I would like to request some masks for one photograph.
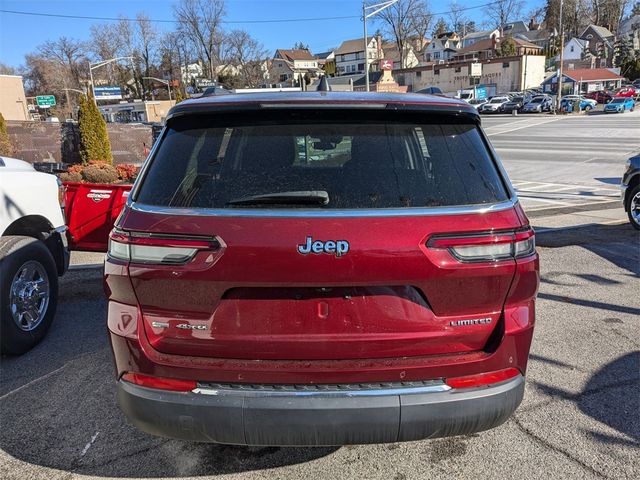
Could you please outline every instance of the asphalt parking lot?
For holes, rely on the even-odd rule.
[[[625,155],[640,151],[640,114],[636,112],[624,115],[559,117],[536,115],[514,119],[507,116],[483,117],[483,122],[539,232],[538,241],[542,267],[536,329],[527,376],[528,381],[524,403],[507,423],[493,430],[469,436],[396,444],[323,448],[251,448],[188,443],[147,436],[130,425],[116,406],[114,373],[104,320],[105,312],[98,255],[75,256],[76,267],[61,280],[59,311],[48,337],[32,351],[20,357],[2,357],[0,365],[0,479],[139,478],[351,478],[374,479],[455,478],[640,478],[640,288],[640,234],[623,222],[620,206],[603,208],[604,203],[617,202],[616,185],[622,171]],[[599,222],[601,211],[615,212],[616,218]],[[523,144],[519,149],[510,145],[515,137]],[[526,199],[527,192],[531,198],[557,201],[561,204]]]

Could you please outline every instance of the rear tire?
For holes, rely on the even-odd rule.
[[[640,183],[633,188],[629,194],[626,207],[629,220],[631,224],[636,230],[640,230]]]
[[[53,320],[57,308],[58,278],[55,262],[50,252],[42,242],[34,238],[25,236],[9,236],[0,238],[0,352],[6,354],[19,355],[28,351],[43,339]]]

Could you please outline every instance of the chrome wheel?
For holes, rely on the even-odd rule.
[[[640,189],[632,198],[630,204],[630,215],[632,219],[636,225],[640,226]]]
[[[49,278],[43,265],[36,261],[31,260],[23,264],[17,271],[12,280],[9,297],[9,304],[13,318],[18,328],[24,331],[31,331],[38,327],[46,315],[50,297],[50,291]]]

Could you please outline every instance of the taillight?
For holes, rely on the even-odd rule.
[[[457,259],[462,262],[480,262],[505,260],[525,257],[535,253],[535,237],[532,229],[528,228],[523,230],[473,234],[451,235],[437,235],[430,238],[427,243],[428,247],[434,249],[447,249]]]
[[[471,375],[458,377],[454,377],[445,379],[445,383],[451,387],[456,389],[486,386],[508,380],[520,375],[520,371],[516,368],[508,368],[502,370]]]
[[[125,232],[114,228],[109,237],[108,255],[112,258],[137,263],[174,265],[188,263],[201,250],[217,250],[221,247],[219,241],[213,237],[200,237],[152,234],[137,232]]]
[[[184,380],[153,376],[137,373],[128,372],[122,375],[122,380],[137,385],[149,388],[185,392],[191,391],[197,387],[197,382],[190,380]]]

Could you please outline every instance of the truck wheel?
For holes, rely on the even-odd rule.
[[[627,203],[628,217],[631,224],[635,229],[640,230],[640,184],[634,187],[631,191],[628,197]]]
[[[54,318],[57,305],[58,283],[57,271],[53,257],[44,244],[35,238],[24,236],[9,236],[0,238],[0,353],[18,355],[31,349],[44,337]]]

